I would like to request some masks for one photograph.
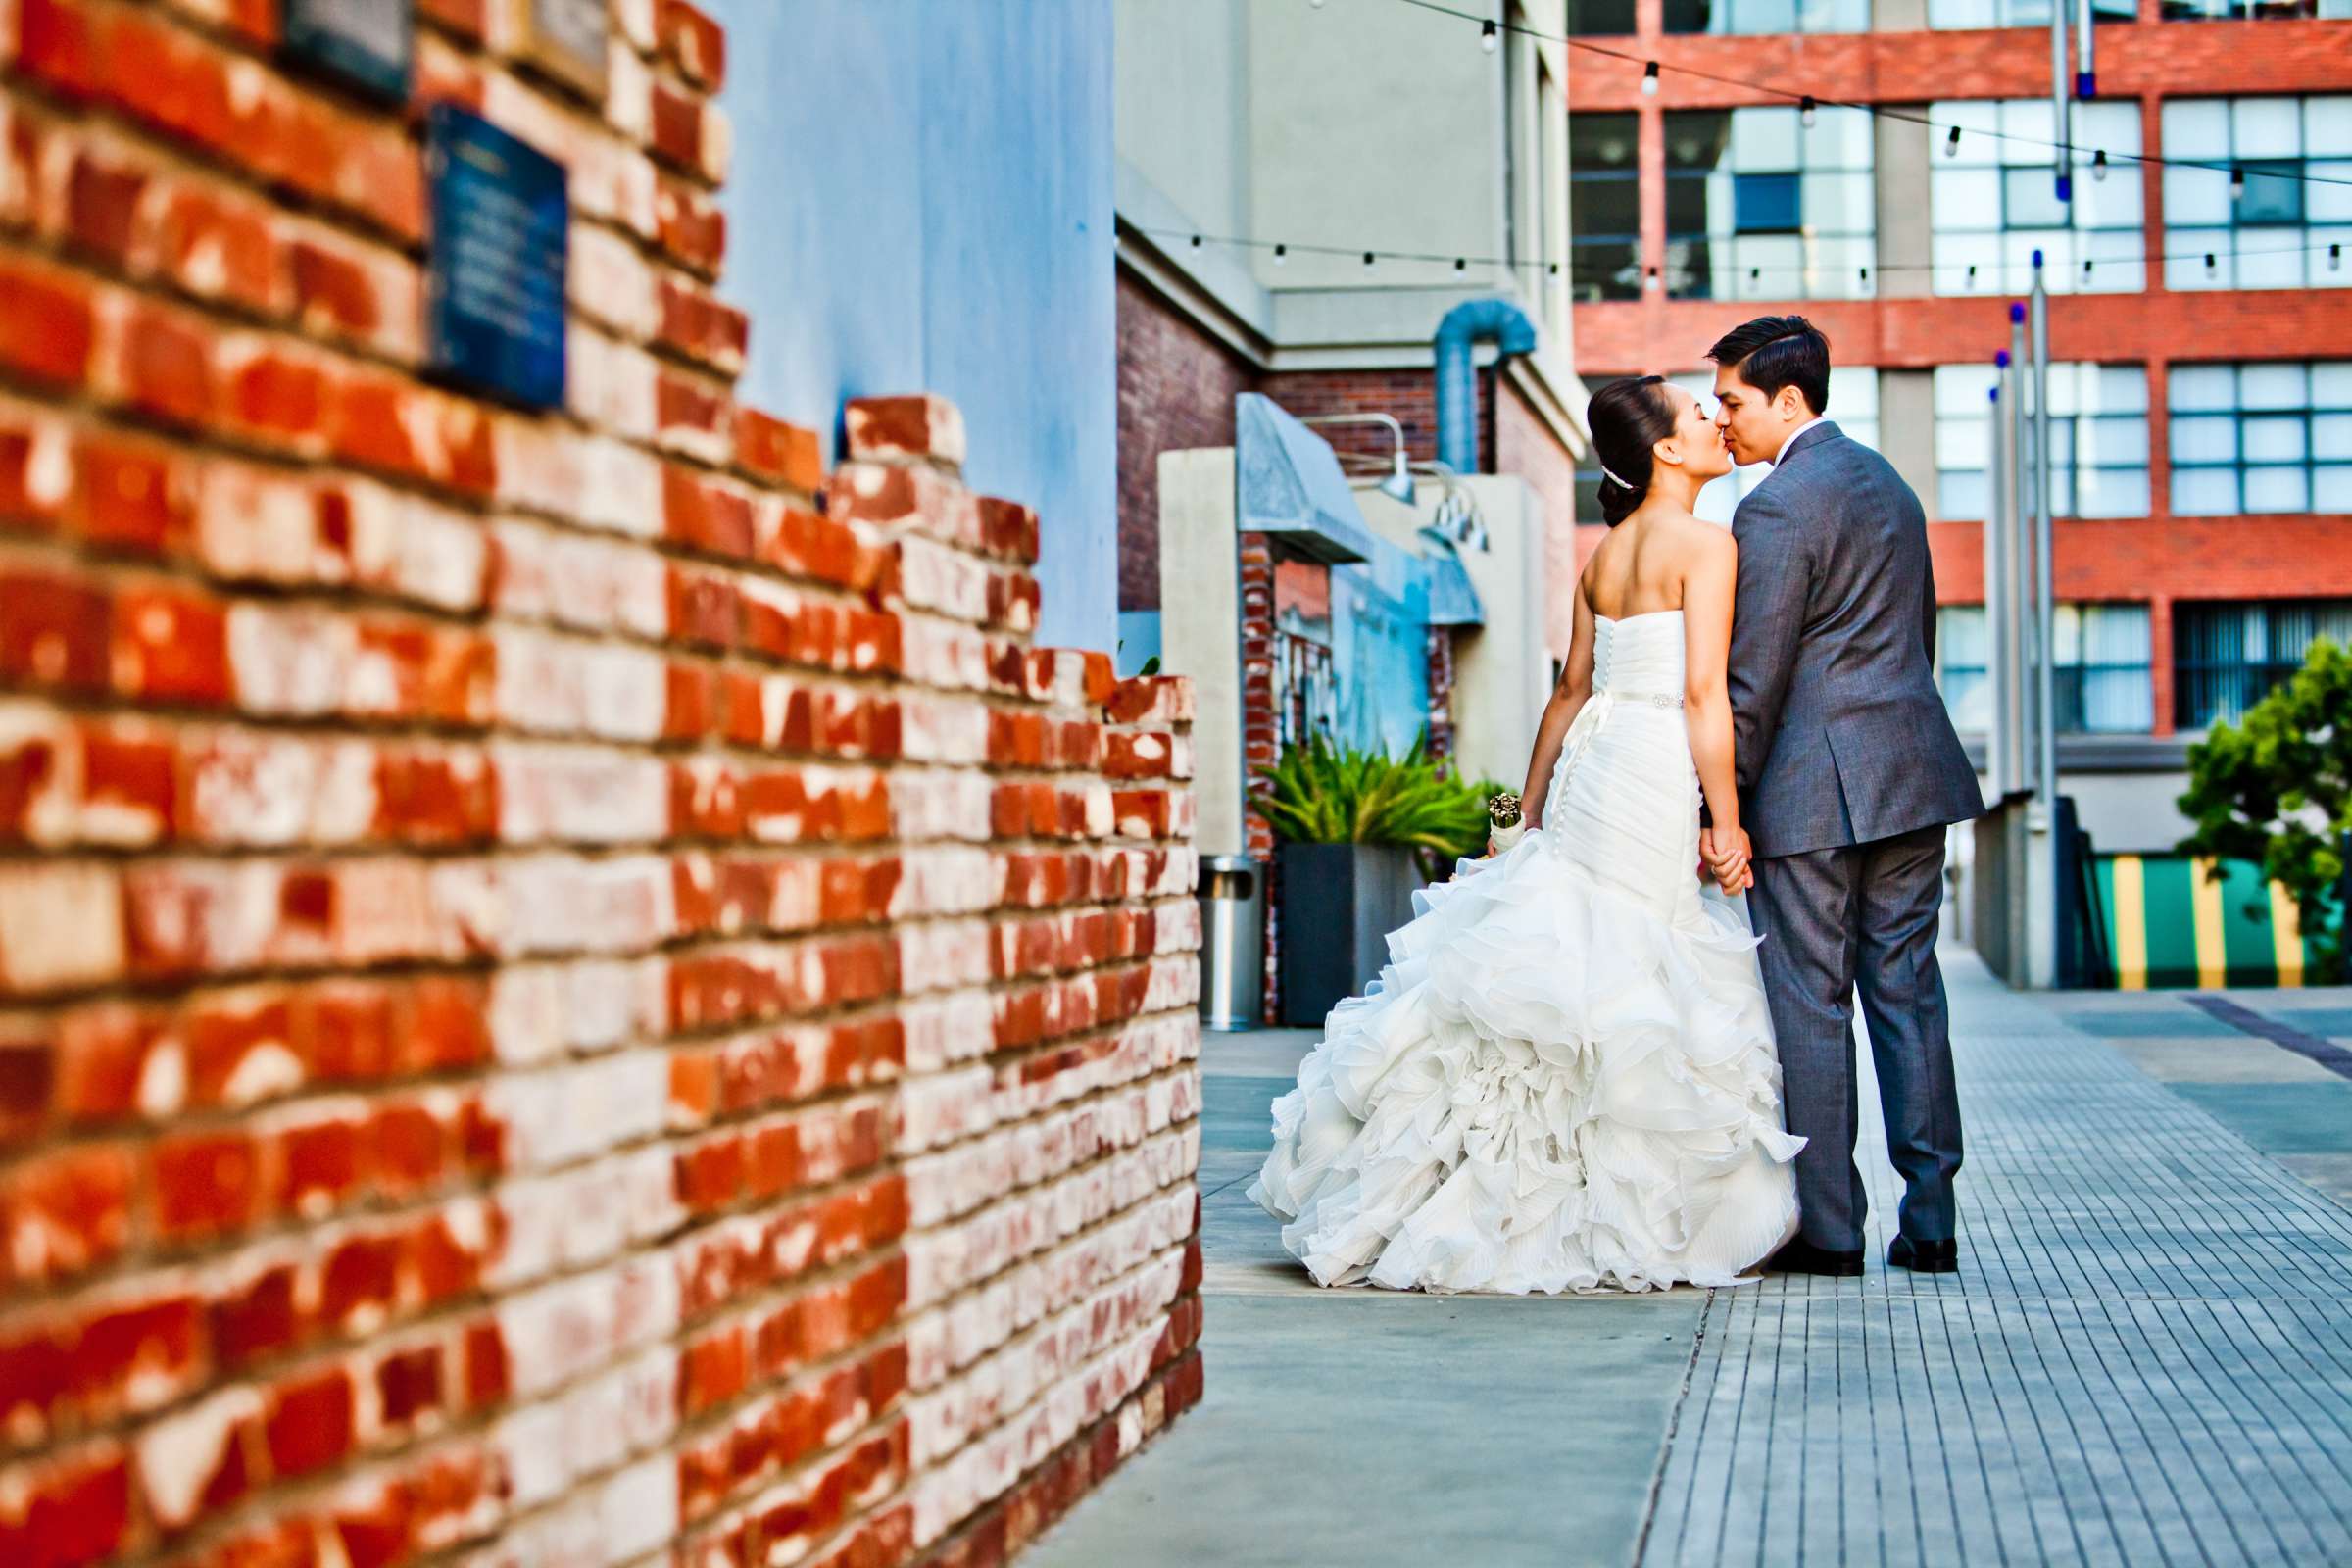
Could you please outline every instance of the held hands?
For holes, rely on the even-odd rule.
[[[1741,828],[1710,825],[1702,828],[1700,836],[1701,862],[1697,869],[1701,880],[1713,879],[1727,897],[1744,892],[1754,886],[1751,843],[1748,836]]]

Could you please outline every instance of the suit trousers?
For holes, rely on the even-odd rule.
[[[1948,1004],[1936,953],[1946,830],[1936,826],[1859,845],[1756,859],[1748,908],[1761,941],[1758,956],[1783,1070],[1785,1126],[1809,1141],[1795,1160],[1803,1238],[1818,1247],[1842,1252],[1861,1249],[1868,1198],[1854,1156],[1859,1090],[1851,1030],[1852,1001],[1857,992],[1866,1018],[1891,1162],[1906,1184],[1898,1215],[1901,1232],[1916,1241],[1943,1241],[1956,1235],[1953,1180],[1962,1163],[1961,1125],[1949,1040]]]

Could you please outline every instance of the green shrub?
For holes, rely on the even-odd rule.
[[[2251,708],[2237,724],[2218,724],[2188,751],[2190,786],[2178,803],[2196,828],[2180,846],[2184,853],[2255,860],[2295,898],[2316,984],[2346,979],[2343,903],[2345,864],[2342,847],[2352,827],[2352,652],[2324,639],[2314,644],[2301,670]]]
[[[1427,754],[1425,726],[1402,758],[1337,744],[1321,734],[1286,747],[1276,764],[1257,770],[1257,786],[1250,795],[1250,806],[1270,823],[1277,838],[1291,842],[1327,843],[1352,842],[1406,845],[1449,858],[1482,854],[1490,834],[1486,799],[1506,787],[1491,780],[1468,782]]]

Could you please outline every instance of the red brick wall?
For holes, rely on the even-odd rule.
[[[1235,438],[1235,398],[1257,387],[1252,368],[1123,268],[1117,276],[1119,542],[1119,609],[1133,611],[1160,608],[1157,461],[1162,452],[1232,446]]]
[[[680,0],[616,0],[611,92],[591,105],[515,67],[499,6],[424,3],[416,98],[468,102],[569,166],[574,203],[570,409],[531,417],[428,385],[419,375],[423,185],[416,122],[276,73],[269,0],[0,0],[0,1563],[995,1563],[1200,1393],[1190,686],[1113,679],[1102,656],[1034,648],[1036,518],[961,486],[961,418],[924,398],[853,405],[845,466],[821,473],[814,437],[735,404],[747,321],[718,302],[721,36]]]

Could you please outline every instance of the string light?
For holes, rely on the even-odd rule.
[[[1812,124],[1810,112],[1820,106],[1815,98],[1769,82],[1725,74],[1678,63],[1678,73],[1720,85],[1740,88],[1788,100],[1795,98],[1806,113],[1806,124]],[[1587,53],[1628,63],[1656,64],[1639,56],[1584,36],[1544,31],[1522,24],[1512,24],[1512,31]],[[1830,99],[1830,105],[1935,129],[1950,128],[1927,116],[1887,105]],[[1481,23],[1482,30],[1496,27],[1493,21],[1440,0],[1396,0],[1402,4],[1461,21]],[[2188,159],[2170,159],[2149,153],[2119,154],[2142,165],[2218,171],[2225,166]],[[1977,132],[2000,140],[2056,151],[2063,145],[2048,139],[1972,125]],[[2352,186],[2352,177],[2276,172],[2265,176],[2307,184]]]
[[[2107,176],[2109,166],[2108,156],[2104,149],[2095,150],[2091,167],[2092,178],[2096,181],[2104,181]]]
[[[1801,99],[1800,110],[1800,121],[1807,129],[1815,125],[1817,118],[1817,110],[1816,101],[1810,96],[1806,96]]]
[[[1660,291],[1662,283],[1658,268],[1652,267],[1647,270],[1646,276],[1646,286],[1649,291],[1654,293]]]
[[[2218,266],[2216,253],[2206,252],[2203,258],[2205,274],[2209,280],[2218,277]]]
[[[2230,171],[2230,196],[2233,202],[2244,198],[2246,187],[2246,176],[2242,167],[2232,167]]]
[[[2085,259],[2082,265],[2082,270],[2083,281],[2087,284],[2091,277],[2094,265],[2092,261]]]
[[[1859,270],[1859,283],[1867,288],[1870,280],[1870,269],[1862,266]]]
[[[1959,125],[1952,125],[1945,141],[1944,152],[1946,157],[1956,157],[1960,149],[1962,129]]]
[[[1198,234],[1191,230],[1135,225],[1134,232],[1195,248],[1213,244],[1270,252],[1275,266],[1283,266],[1292,251],[1333,257],[1357,256],[1368,270],[1383,260],[1452,267],[1464,271],[1470,264],[1515,272],[1521,268],[1545,268],[1552,276],[1562,275],[1561,262],[1475,255],[1356,249],[1352,247],[1265,241],[1244,236]],[[2116,265],[2161,264],[2172,261],[2204,262],[2210,270],[2218,273],[2218,252],[2159,252],[2100,258]],[[2298,246],[2267,247],[2244,253],[2248,256],[2300,256],[2326,251],[2330,270],[2341,270],[2343,242],[2314,242]],[[1883,273],[1946,273],[1949,264],[1931,263],[1877,265],[1874,270]],[[1815,269],[1799,265],[1764,267],[1749,265],[1748,280],[1757,283],[1764,272],[1811,276]],[[1962,270],[1967,289],[1974,290],[1982,268],[1971,263]],[[1643,269],[1645,279],[1653,289],[1662,285],[1659,268]],[[1113,230],[1113,246],[1126,249],[1127,236]],[[1616,269],[1600,269],[1605,275],[1623,275]],[[1874,268],[1860,268],[1859,274],[1866,278]]]
[[[1496,24],[1492,20],[1487,20],[1482,26],[1482,47],[1485,52],[1491,54],[1494,53],[1498,47],[1499,35]]]
[[[1660,67],[1658,61],[1652,60],[1645,63],[1641,87],[1642,95],[1655,98],[1659,90],[1660,78]]]

